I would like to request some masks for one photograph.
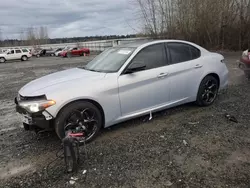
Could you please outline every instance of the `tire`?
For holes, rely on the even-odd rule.
[[[41,56],[38,54],[35,56],[38,58]]]
[[[53,54],[52,52],[51,56],[55,56],[54,52]]]
[[[27,61],[28,59],[29,58],[25,55],[24,54],[21,58],[21,61]]]
[[[219,82],[214,76],[208,75],[202,80],[198,91],[196,103],[200,106],[208,106],[213,104],[217,97],[219,88]]]
[[[76,119],[76,117],[75,112],[84,111],[87,109],[87,110],[91,111],[91,113],[87,111],[88,114],[92,114],[92,111],[95,116],[93,115],[92,119],[96,118],[95,127],[95,131],[91,134],[86,137],[86,142],[90,142],[91,141],[98,135],[99,131],[102,126],[102,116],[100,110],[93,104],[89,102],[85,101],[81,101],[77,102],[74,102],[70,104],[63,108],[56,118],[55,121],[55,131],[60,139],[63,139],[65,136],[65,131],[64,129],[67,124],[68,119],[73,116],[75,117],[72,119]],[[87,130],[92,126],[86,126]],[[78,120],[77,122],[83,121],[82,120]],[[83,123],[84,125],[86,124],[84,123]],[[85,118],[84,121],[85,123]]]
[[[81,53],[80,56],[84,56],[84,53]]]
[[[0,63],[4,63],[6,60],[4,57],[0,57]]]

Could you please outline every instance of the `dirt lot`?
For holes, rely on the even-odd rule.
[[[92,57],[86,57],[66,59],[56,58],[47,58],[33,59],[27,62],[16,62],[0,64],[0,157],[0,187],[112,187],[217,187],[250,187],[250,116],[249,112],[250,106],[250,84],[246,81],[242,72],[237,69],[235,62],[241,53],[226,53],[227,64],[230,71],[230,84],[228,89],[220,93],[219,98],[213,106],[205,108],[200,108],[192,104],[182,106],[154,114],[153,119],[148,121],[146,116],[120,124],[109,129],[103,130],[99,137],[87,146],[87,158],[84,154],[84,148],[81,149],[82,159],[79,172],[73,175],[64,173],[63,160],[60,156],[62,154],[60,142],[53,133],[37,135],[31,132],[24,131],[21,127],[21,123],[15,113],[14,98],[21,87],[28,82],[36,78],[56,71],[78,66],[88,62]],[[230,122],[224,116],[225,112],[231,114],[238,119],[239,123]],[[78,178],[74,185],[70,185],[69,181],[72,176]],[[82,174],[83,170],[87,170],[87,174]],[[55,156],[59,150],[59,158]]]

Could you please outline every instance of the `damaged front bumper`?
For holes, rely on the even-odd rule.
[[[31,113],[26,110],[19,105],[17,98],[15,98],[16,110],[16,111],[20,117],[24,126],[25,130],[36,130],[43,129],[47,130],[49,129],[53,129],[53,121],[54,117],[45,110],[44,111],[40,111],[35,113]]]

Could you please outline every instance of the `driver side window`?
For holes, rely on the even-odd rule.
[[[143,48],[135,57],[132,61],[130,65],[130,66],[134,63],[138,63],[146,65],[145,71],[146,70],[152,69],[160,67],[168,65],[167,64],[167,62],[164,48],[164,44],[160,43],[161,44],[156,44]]]

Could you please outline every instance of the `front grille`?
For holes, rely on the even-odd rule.
[[[46,100],[46,96],[45,95],[35,96],[23,96],[19,94],[18,99],[17,97],[18,102],[22,101],[26,101],[39,100]]]

